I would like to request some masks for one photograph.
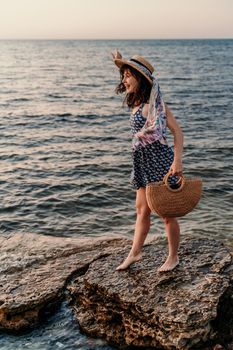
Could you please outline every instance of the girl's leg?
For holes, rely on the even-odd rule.
[[[136,208],[137,216],[134,235],[133,244],[128,256],[122,264],[117,267],[117,270],[121,270],[125,269],[134,262],[140,260],[142,256],[141,254],[141,250],[145,240],[150,228],[150,214],[151,212],[148,206],[146,198],[146,193],[145,188],[141,187],[137,192],[136,197]]]
[[[178,255],[178,251],[180,239],[180,230],[178,222],[176,218],[164,218],[165,228],[167,233],[168,243],[168,247],[169,251],[168,256],[165,262],[158,270],[159,272],[168,271],[169,271],[175,268],[179,263]]]

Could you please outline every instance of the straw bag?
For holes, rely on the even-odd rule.
[[[149,208],[163,218],[168,217],[179,217],[183,216],[192,211],[199,201],[201,197],[202,189],[202,180],[197,178],[192,179],[188,179],[181,176],[178,182],[174,187],[178,188],[172,188],[173,186],[169,185],[168,180],[172,173],[168,172],[164,177],[163,181],[159,182],[155,182],[149,183],[146,187],[146,196]]]

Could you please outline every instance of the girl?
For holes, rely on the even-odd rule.
[[[145,240],[150,228],[150,216],[151,212],[147,204],[145,188],[149,182],[158,181],[162,181],[167,171],[171,172],[170,181],[171,185],[177,182],[177,176],[182,175],[182,170],[183,135],[181,129],[169,108],[163,101],[159,85],[153,74],[154,69],[150,63],[143,57],[136,55],[129,60],[122,59],[121,53],[117,51],[112,54],[114,62],[120,70],[120,82],[116,89],[116,93],[125,93],[125,101],[132,110],[132,114],[130,118],[131,128],[133,139],[133,150],[132,154],[133,162],[133,167],[131,179],[132,184],[136,191],[136,204],[137,216],[132,247],[127,257],[122,264],[118,266],[116,270],[123,270],[142,258],[141,251]],[[160,272],[173,270],[179,263],[178,254],[180,235],[180,229],[176,218],[163,218],[168,239],[168,247],[169,251],[167,259],[158,270]],[[174,136],[174,154],[171,147],[168,146],[166,139],[166,127],[169,128]]]

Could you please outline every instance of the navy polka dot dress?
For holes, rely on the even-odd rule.
[[[134,189],[138,189],[141,187],[146,187],[147,183],[161,181],[169,170],[174,158],[174,154],[172,148],[167,145],[162,144],[158,141],[155,141],[152,143],[144,146],[140,145],[137,149],[132,151],[133,165],[131,176],[131,183]],[[131,129],[133,135],[141,130],[144,125],[146,121],[146,117],[142,117],[142,111],[144,104],[142,104],[139,108],[137,112],[131,115],[130,119]],[[172,175],[169,179],[169,184],[175,184],[177,181],[177,177]]]

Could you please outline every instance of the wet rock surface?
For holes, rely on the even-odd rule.
[[[17,234],[8,238],[1,238],[0,271],[0,330],[17,331],[33,327],[49,312],[51,312],[64,297],[68,281],[75,275],[85,273],[90,263],[94,260],[106,255],[121,250],[122,245],[130,244],[126,239],[109,237],[91,238],[69,238],[30,234]]]
[[[111,343],[117,344],[121,348],[129,346],[144,347],[144,348],[183,349],[203,348],[204,344],[217,343],[222,344],[232,340],[233,334],[232,319],[233,315],[232,282],[232,272],[233,268],[231,254],[220,242],[210,239],[197,239],[185,239],[180,245],[180,264],[175,270],[164,273],[158,273],[157,269],[166,258],[166,247],[164,242],[156,242],[143,247],[143,260],[134,264],[128,269],[124,271],[115,271],[115,269],[127,254],[128,248],[100,258],[92,262],[84,275],[74,278],[68,287],[71,303],[75,311],[81,330],[92,336],[104,337]]]

